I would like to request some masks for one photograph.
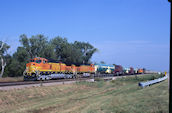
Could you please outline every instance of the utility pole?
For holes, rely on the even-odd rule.
[[[171,57],[172,57],[171,54],[171,45],[172,31],[172,0],[168,0],[170,3],[170,63],[169,70],[170,68],[169,75],[169,82],[170,80],[169,87],[169,113],[171,113],[172,111],[170,108],[172,108],[172,102],[171,104],[172,100],[172,96],[171,98],[172,90],[171,82],[172,80],[170,78],[172,77],[171,72],[172,72],[171,69],[172,68],[171,65],[172,62]]]

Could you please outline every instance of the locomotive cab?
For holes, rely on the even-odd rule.
[[[26,64],[26,74],[31,76],[37,74],[37,72],[44,72],[49,71],[50,67],[49,63],[48,65],[48,60],[44,58],[36,57],[38,58],[31,59],[29,63]]]

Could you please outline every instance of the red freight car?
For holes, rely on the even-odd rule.
[[[130,67],[129,74],[132,74],[133,76],[134,72],[134,68],[132,67]]]
[[[123,75],[124,74],[123,67],[120,65],[115,65],[114,75],[118,75],[116,76]]]

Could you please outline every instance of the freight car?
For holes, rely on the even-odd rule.
[[[124,70],[124,74],[128,75],[130,70],[130,68],[124,68],[123,72]]]
[[[138,69],[136,67],[134,70],[134,74],[138,74]]]
[[[38,57],[30,60],[30,62],[26,64],[26,68],[23,74],[24,74],[24,80],[45,80],[61,78],[75,78],[77,74],[80,74],[81,76],[93,74],[95,73],[95,69],[93,64],[89,65],[76,66],[74,65],[68,66],[65,64],[61,62],[56,63],[48,62],[48,60],[44,58]]]
[[[115,68],[113,65],[101,64],[95,64],[95,72],[98,74],[112,74]]]
[[[123,73],[126,75],[133,75],[134,73],[134,68],[132,67],[128,68],[124,68],[123,70]],[[137,74],[137,73],[136,72],[136,74]]]
[[[143,74],[143,69],[140,68],[140,70],[139,68],[137,73],[139,74]]]
[[[123,67],[120,65],[115,65],[114,75],[119,76],[119,75],[123,75],[124,74]]]
[[[143,73],[145,74],[146,73],[146,69],[144,67],[143,69]]]
[[[133,75],[134,73],[134,68],[132,67],[130,67],[129,74]]]

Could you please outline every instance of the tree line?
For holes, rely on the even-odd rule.
[[[76,41],[72,43],[68,42],[67,38],[63,38],[59,36],[53,38],[49,40],[48,39],[48,38],[41,34],[37,35],[34,35],[30,37],[24,34],[23,34],[19,36],[19,41],[22,45],[18,47],[16,52],[12,54],[13,55],[8,54],[8,50],[11,46],[1,41],[0,42],[0,59],[1,57],[0,64],[1,76],[5,77],[7,76],[11,77],[22,76],[24,71],[26,67],[26,63],[28,63],[31,58],[40,57],[46,58],[50,61],[62,62],[68,65],[75,64],[75,65],[90,64],[91,62],[90,60],[92,56],[97,50],[94,46],[87,42],[84,42]]]

